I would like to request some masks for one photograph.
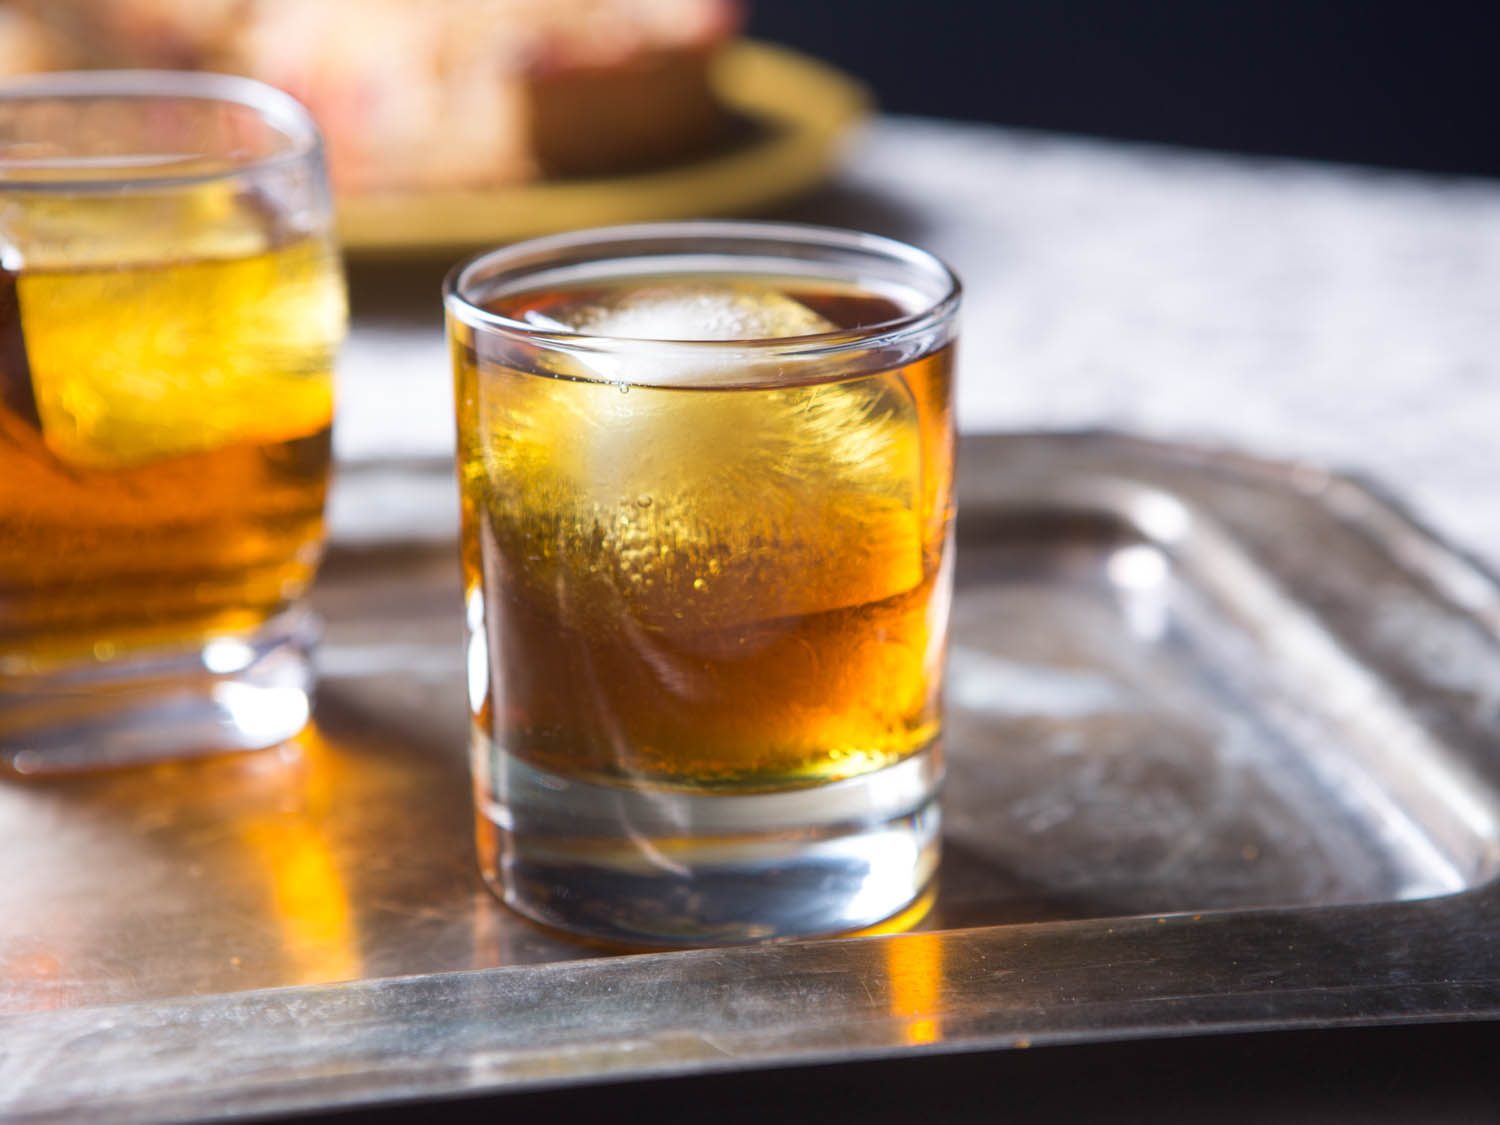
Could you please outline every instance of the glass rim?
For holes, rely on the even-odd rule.
[[[960,304],[963,286],[954,271],[938,256],[898,239],[852,230],[816,225],[754,220],[691,220],[604,226],[534,238],[478,253],[451,268],[442,286],[445,310],[469,328],[573,352],[614,353],[644,349],[676,355],[740,353],[791,358],[822,355],[854,347],[865,348],[914,335],[950,319]],[[609,246],[646,240],[683,243],[712,238],[740,239],[761,244],[768,257],[774,257],[777,244],[797,243],[834,250],[862,252],[922,270],[942,282],[941,295],[900,316],[868,325],[796,336],[721,340],[691,340],[612,336],[541,328],[485,309],[465,294],[478,275],[506,262],[536,255],[595,247],[607,252]],[[518,277],[540,272],[557,264],[544,262],[518,272]]]
[[[269,154],[226,163],[224,168],[205,171],[148,175],[132,171],[131,156],[123,154],[100,158],[99,168],[112,172],[111,161],[119,161],[117,174],[83,178],[45,175],[47,162],[30,163],[41,174],[10,179],[7,169],[26,169],[29,163],[8,158],[0,148],[0,190],[90,192],[145,186],[170,188],[230,179],[253,172],[322,159],[323,139],[308,109],[289,93],[250,77],[213,72],[152,69],[54,71],[0,81],[0,104],[27,100],[112,99],[121,100],[179,99],[232,104],[251,110],[287,141]]]

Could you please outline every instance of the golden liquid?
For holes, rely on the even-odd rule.
[[[124,264],[71,266],[62,260],[0,276],[0,670],[34,671],[82,656],[108,658],[143,646],[191,643],[208,635],[250,629],[298,597],[313,573],[321,541],[333,402],[331,363],[344,329],[344,297],[336,253],[326,241],[304,238],[271,248],[237,243],[245,251],[175,261],[124,256]]]
[[[456,359],[467,582],[473,619],[482,600],[489,676],[474,721],[499,746],[536,766],[566,776],[729,791],[750,791],[823,782],[881,768],[929,745],[939,730],[938,690],[948,588],[942,562],[951,516],[951,349],[944,348],[897,369],[869,370],[869,359],[851,354],[838,382],[728,389],[628,386],[561,378],[482,362],[461,346]],[[840,326],[873,323],[900,311],[881,298],[825,286],[790,294]],[[495,307],[509,316],[569,296],[532,294]]]

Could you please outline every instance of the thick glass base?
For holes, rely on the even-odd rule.
[[[0,762],[16,773],[39,775],[120,766],[193,755],[268,748],[293,737],[303,729],[310,715],[314,677],[310,656],[318,633],[317,619],[300,609],[277,616],[252,635],[217,638],[191,650],[153,651],[33,674],[0,677]]]
[[[701,794],[583,782],[536,769],[509,755],[477,730],[473,742],[481,868],[492,889],[513,909],[546,925],[605,941],[640,946],[723,944],[844,933],[870,927],[902,911],[923,895],[936,871],[938,858],[940,753],[934,745],[892,767],[809,789],[742,795]]]

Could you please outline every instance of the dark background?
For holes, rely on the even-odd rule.
[[[1399,3],[1382,0],[828,0],[748,0],[750,34],[802,48],[866,80],[886,111],[975,119],[1012,125],[1239,151],[1500,177],[1500,0],[1439,0]]]

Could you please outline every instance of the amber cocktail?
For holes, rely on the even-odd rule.
[[[31,772],[276,743],[298,732],[309,713],[308,621],[296,607],[320,556],[333,405],[332,364],[345,324],[344,293],[315,132],[298,105],[271,89],[238,78],[142,73],[54,76],[0,89],[0,750],[13,767]]]
[[[872,236],[759,224],[687,224],[593,232],[528,244],[484,257],[454,275],[447,298],[454,344],[480,851],[486,874],[516,908],[550,923],[632,942],[733,941],[861,928],[905,908],[924,891],[935,867],[940,693],[948,601],[953,445],[951,393],[955,280],[930,255]]]

